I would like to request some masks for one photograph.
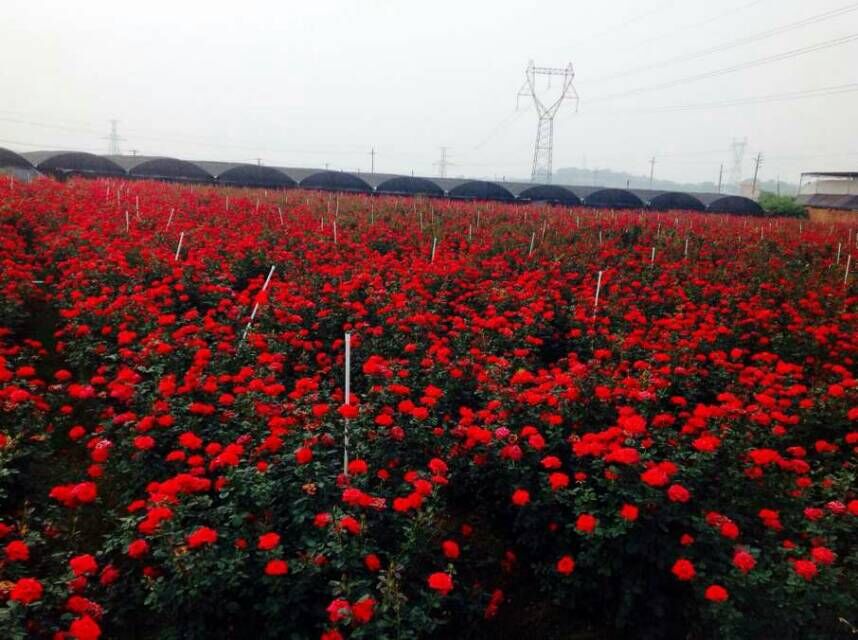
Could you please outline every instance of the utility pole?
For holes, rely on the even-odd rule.
[[[375,172],[375,160],[376,152],[374,148],[373,146],[370,153],[371,159],[371,173],[374,174]]]
[[[123,140],[118,133],[118,120],[113,119],[110,120],[111,126],[111,132],[106,138],[109,142],[109,153],[112,155],[120,155],[120,150],[119,143]]]
[[[261,158],[257,158],[257,166],[262,166],[262,160]]]
[[[438,168],[438,173],[440,178],[446,178],[447,174],[447,169],[452,163],[449,162],[447,155],[448,147],[440,146],[441,153],[441,157],[438,162],[434,163]]]
[[[721,163],[719,171],[718,186],[717,193],[721,194],[722,190],[722,184],[724,165],[725,164]]]
[[[533,98],[538,117],[538,122],[531,177],[532,182],[543,181],[547,183],[551,183],[552,174],[554,119],[563,101],[569,98],[574,99],[576,104],[576,113],[578,108],[578,95],[572,83],[575,75],[571,62],[563,68],[537,67],[531,59],[525,71],[526,79],[518,94],[519,101],[522,96]],[[550,88],[551,78],[556,76],[561,78],[559,97],[550,102],[543,102],[538,95],[536,84],[538,76],[545,76],[548,81],[548,88]]]
[[[653,156],[650,161],[651,169],[650,173],[649,188],[651,189],[653,188],[654,172],[654,168],[656,161],[656,160],[655,156]]]
[[[138,153],[138,150],[136,149],[132,149],[130,150],[133,157],[136,157]]]
[[[754,198],[756,193],[756,188],[758,176],[759,169],[763,161],[763,156],[762,152],[759,152],[756,157],[755,162],[755,168],[754,175],[751,192],[751,198]]]

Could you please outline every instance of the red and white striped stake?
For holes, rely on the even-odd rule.
[[[180,254],[183,242],[184,234],[184,232],[181,232],[180,235],[177,248],[174,259],[176,261],[180,260],[179,259]]]
[[[532,235],[529,249],[528,256],[531,256],[533,252],[535,240],[535,232],[533,232]]]
[[[847,260],[844,277],[844,285],[846,285],[848,280],[850,270],[851,262],[851,254],[849,254],[847,258]]]
[[[166,224],[165,230],[168,230],[172,222],[175,210],[174,208],[171,208],[167,223]]]
[[[242,337],[242,342],[245,338],[257,313],[259,308],[259,302],[257,301],[254,306],[251,315],[250,319],[245,328]],[[272,265],[268,275],[260,292],[266,291],[270,283],[272,277],[275,270],[275,265]]]
[[[600,295],[601,285],[602,281],[603,271],[599,271],[597,277],[597,282],[595,295],[594,308],[594,316],[598,306]]]
[[[345,394],[344,405],[350,406],[350,378],[351,356],[351,332],[345,332],[345,381],[344,388]],[[345,417],[344,426],[344,449],[343,453],[344,475],[348,477],[348,471],[349,455],[348,451],[349,445],[349,419]]]
[[[433,237],[433,240],[430,263],[434,263],[435,258],[437,242],[437,237]]]

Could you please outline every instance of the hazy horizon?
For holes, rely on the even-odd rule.
[[[606,168],[646,176],[655,155],[655,178],[683,182],[716,181],[721,162],[729,172],[731,140],[747,137],[743,177],[752,173],[752,156],[764,153],[760,179],[797,182],[800,171],[855,169],[858,162],[857,86],[853,61],[858,53],[858,4],[825,1],[811,5],[793,0],[731,0],[728,4],[664,1],[644,4],[618,0],[582,6],[550,1],[535,8],[519,3],[399,3],[388,0],[291,4],[248,1],[234,14],[208,3],[152,1],[143,8],[96,1],[84,5],[7,0],[0,32],[0,145],[17,151],[59,148],[108,153],[109,120],[118,119],[121,152],[203,159],[369,171],[374,147],[376,172],[436,175],[441,146],[448,146],[449,176],[528,178],[536,127],[535,109],[523,97],[518,111],[515,102],[529,58],[544,66],[575,65],[580,110],[567,103],[556,118],[554,167]]]

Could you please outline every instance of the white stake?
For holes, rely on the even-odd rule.
[[[430,262],[434,264],[434,260],[436,251],[437,241],[437,237],[433,237],[433,242],[432,247],[431,258]]]
[[[836,260],[836,264],[839,265],[841,253],[842,243],[838,243],[838,246]]]
[[[255,209],[255,213],[258,214],[259,210],[260,202],[258,198],[256,200]]]
[[[284,223],[283,217],[283,214],[282,209],[278,206],[277,208],[281,225],[282,227]]]
[[[135,196],[135,215],[138,220],[140,219],[139,200],[139,196]]]
[[[337,227],[336,218],[333,222],[333,237],[335,245],[338,243],[337,232]]]
[[[242,342],[245,338],[257,313],[260,306],[258,300],[254,305],[249,322],[247,324],[241,338]],[[275,270],[275,265],[272,265],[268,275],[261,290],[262,292],[266,291],[268,287],[272,277]]]
[[[580,216],[576,216],[576,227],[580,229]]]
[[[179,259],[180,254],[182,246],[184,234],[184,232],[181,232],[177,248],[174,259],[176,261],[180,260]]]
[[[166,224],[165,230],[168,230],[173,219],[175,209],[171,207],[170,214],[168,220]]]
[[[480,223],[481,210],[478,210],[477,212],[477,216],[476,225],[477,229],[479,229]]]
[[[594,308],[594,315],[595,313],[599,302],[601,286],[602,281],[603,271],[598,271],[597,282],[595,297]]]
[[[128,210],[126,208],[125,212],[126,228],[126,233],[128,233],[130,229],[130,219]]]
[[[689,239],[690,238],[686,237],[685,242],[684,253],[684,257],[687,258],[688,254]]]
[[[532,235],[529,249],[528,256],[531,256],[534,248],[535,236],[535,232],[533,232]]]
[[[598,233],[598,237],[599,245],[603,244],[602,243],[602,233],[601,228]]]
[[[345,336],[345,400],[344,405],[350,406],[350,377],[351,355],[351,333],[346,331]],[[349,456],[348,452],[349,442],[349,421],[346,417],[344,425],[344,475],[348,476],[348,468]]]
[[[850,270],[851,262],[851,255],[850,253],[847,257],[847,261],[845,270],[844,281],[844,287],[847,283],[848,279]]]
[[[655,263],[654,262],[656,252],[656,248],[654,247],[652,247],[651,256],[651,265]]]
[[[544,220],[543,226],[542,228],[541,239],[544,240],[547,227],[547,220]]]
[[[469,224],[468,231],[468,242],[470,243],[472,239],[472,226],[473,225]]]

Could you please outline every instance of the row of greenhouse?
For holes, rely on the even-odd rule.
[[[757,203],[747,198],[722,194],[700,193],[540,184],[516,182],[458,179],[266,166],[255,164],[202,161],[189,161],[166,157],[109,155],[101,156],[89,153],[64,151],[44,151],[17,153],[0,148],[0,170],[17,174],[25,179],[40,174],[49,175],[61,180],[72,176],[113,177],[274,189],[300,188],[385,195],[421,196],[508,202],[542,202],[567,206],[587,206],[605,208],[647,208],[659,210],[679,209],[751,215],[760,215],[761,209]]]

